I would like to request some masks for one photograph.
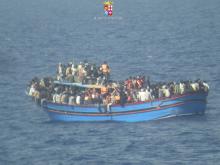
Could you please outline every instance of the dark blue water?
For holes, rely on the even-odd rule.
[[[86,164],[93,165],[115,164],[120,165],[166,164],[173,165],[179,164],[208,165],[219,164],[220,158],[220,88],[220,45],[220,0],[215,0],[174,0],[135,0],[125,0],[115,1],[113,14],[114,19],[106,19],[103,15],[102,1],[96,0],[92,1],[86,0],[75,1],[69,0],[9,0],[0,0],[0,107],[0,165],[82,165]],[[114,79],[122,79],[132,75],[143,74],[150,75],[152,80],[163,81],[200,78],[208,81],[211,89],[208,100],[206,115],[174,118],[157,121],[138,123],[55,123],[50,121],[47,115],[24,94],[26,84],[33,76],[45,76],[55,74],[55,66],[60,61],[65,63],[72,59],[79,61],[86,58],[90,61],[100,63],[104,60],[108,61],[112,69]]]

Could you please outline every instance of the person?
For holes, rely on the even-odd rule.
[[[57,93],[55,97],[56,97],[55,100],[56,103],[61,103],[61,94],[59,93]]]
[[[107,111],[108,113],[111,112],[111,107],[112,103],[111,96],[109,93],[106,97],[106,101]]]
[[[66,69],[66,76],[68,79],[68,77],[72,76],[72,64],[71,63],[69,64],[68,65]]]
[[[199,90],[199,84],[196,82],[192,83],[191,82],[191,87],[194,93],[195,92]]]
[[[127,100],[127,97],[124,91],[121,89],[120,92],[120,105],[123,106],[124,106]]]
[[[39,104],[40,98],[40,91],[38,90],[37,89],[34,93],[33,97],[36,103],[37,101]]]
[[[75,80],[74,81],[74,76],[75,72],[73,75],[72,70],[73,70],[72,65],[74,64],[70,63],[69,63],[66,69],[66,80],[70,82],[74,82]]]
[[[61,95],[61,103],[63,104],[67,104],[68,102],[68,96],[64,91]]]
[[[64,73],[63,75],[64,71],[64,68],[62,64],[60,63],[58,64],[57,73],[57,80],[62,80],[64,76]]]
[[[145,93],[146,97],[146,100],[152,100],[152,98],[151,94],[150,89],[146,89]]]
[[[124,81],[124,85],[125,85],[127,91],[130,91],[132,88],[132,78],[130,77]]]
[[[138,100],[138,94],[136,90],[132,89],[131,92],[131,96],[133,100],[133,102],[137,102]]]
[[[172,81],[169,86],[170,95],[173,96],[174,94],[174,87],[175,89],[174,84]]]
[[[120,96],[118,92],[116,94],[115,92],[114,99],[116,104],[119,104],[120,102]]]
[[[107,82],[109,80],[110,70],[110,68],[106,61],[104,61],[100,68],[100,70],[105,78]]]
[[[28,94],[30,95],[28,96],[34,96],[34,95],[36,91],[35,87],[36,85],[37,84],[32,84]]]
[[[165,98],[166,97],[170,97],[170,92],[167,86],[166,86],[163,91],[164,93]]]
[[[91,64],[90,72],[91,70],[91,75],[92,83],[95,83],[96,79],[97,81],[98,75],[98,71],[95,64],[93,64],[92,66]]]
[[[44,88],[45,86],[46,88],[45,82],[43,77],[40,81],[39,86]]]
[[[202,81],[202,85],[204,86],[204,91],[207,92],[209,91],[209,86],[205,81],[203,83]]]
[[[141,89],[143,87],[143,83],[142,79],[138,76],[136,80],[136,84],[138,89]]]
[[[76,97],[76,104],[79,105],[81,104],[81,96],[78,94]]]
[[[127,94],[127,101],[128,103],[132,103],[133,101],[132,95],[131,95],[129,91]]]
[[[98,105],[99,110],[101,111],[101,104],[103,103],[103,99],[102,95],[98,92],[96,94],[96,98],[97,100],[96,101]]]
[[[184,94],[185,92],[185,84],[182,82],[180,82],[179,85],[180,94]]]
[[[160,98],[164,96],[164,94],[163,89],[159,87],[158,92],[158,98]]]
[[[77,66],[73,64],[72,63],[71,70],[72,76],[76,76],[77,74]]]
[[[74,95],[70,95],[68,101],[69,106],[70,105],[74,105],[75,103],[75,99]]]
[[[99,75],[96,79],[96,85],[101,85],[102,83],[102,77],[100,76]]]
[[[80,83],[81,81],[81,84],[84,80],[85,76],[85,72],[84,68],[82,64],[81,63],[78,67],[78,79]]]
[[[137,81],[136,77],[133,77],[132,80],[132,84],[134,88],[134,89],[138,89],[137,86]]]
[[[53,99],[52,97],[53,100],[52,100],[55,104],[56,102],[57,92],[56,94],[56,91],[53,95]]]
[[[180,94],[180,88],[178,83],[174,82],[174,94],[176,95]]]
[[[141,89],[138,93],[138,99],[141,101],[146,101],[146,91],[145,93],[144,89]]]
[[[106,85],[104,86],[102,86],[101,89],[101,94],[104,95],[108,93],[108,89]]]
[[[84,104],[89,104],[89,96],[86,92],[84,99]]]

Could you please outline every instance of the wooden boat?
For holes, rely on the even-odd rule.
[[[162,98],[149,101],[132,103],[128,103],[124,105],[113,105],[109,108],[104,105],[75,105],[59,104],[51,102],[44,101],[42,105],[43,109],[47,112],[50,118],[54,121],[61,121],[65,122],[80,121],[90,122],[95,121],[109,121],[132,122],[139,122],[144,121],[155,120],[170,117],[186,115],[199,114],[204,114],[206,107],[208,92],[196,92],[193,93],[175,96],[168,98]]]

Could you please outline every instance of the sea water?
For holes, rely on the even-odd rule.
[[[103,2],[96,0],[92,1],[86,0],[75,1],[69,0],[9,0],[0,0],[0,131],[0,165],[82,165],[86,164],[93,165],[152,165],[156,164],[183,165],[187,164],[198,165],[214,165],[219,164],[220,158],[220,77],[220,0],[215,0],[174,0],[115,0],[113,6],[113,14],[111,18],[104,15]],[[149,75],[152,81],[162,81],[195,80],[199,78],[207,81],[210,87],[206,114],[166,119],[157,121],[136,123],[63,123],[51,122],[46,114],[25,95],[26,84],[35,76],[41,77],[55,75],[57,62],[66,63],[71,60],[77,62],[85,60],[97,63],[108,61],[111,68],[113,80],[124,79],[131,75]]]

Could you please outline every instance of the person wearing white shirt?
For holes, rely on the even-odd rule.
[[[146,101],[146,91],[145,93],[144,89],[140,89],[142,90],[138,93],[138,99],[141,101]]]
[[[80,105],[81,99],[80,95],[77,95],[76,100],[76,104],[79,105]]]
[[[34,88],[34,84],[32,85],[31,86],[31,87],[29,91],[29,96],[34,96],[34,94],[36,91],[35,86]]]
[[[150,91],[149,91],[147,88],[145,92],[146,98],[146,100],[151,100],[152,99]]]
[[[61,103],[61,95],[60,94],[56,94],[56,103]]]
[[[69,105],[74,105],[74,101],[75,97],[74,96],[70,96],[68,102]]]

